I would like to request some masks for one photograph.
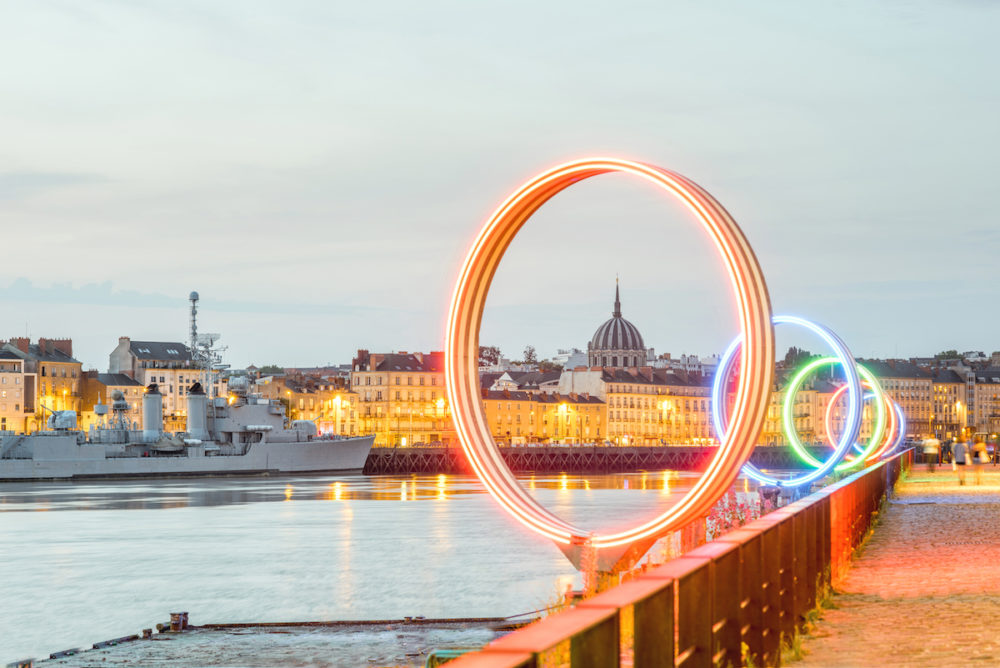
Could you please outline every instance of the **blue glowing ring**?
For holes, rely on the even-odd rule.
[[[781,479],[766,475],[749,462],[745,463],[742,468],[743,473],[761,484],[785,487],[797,487],[808,484],[825,476],[838,464],[857,439],[861,428],[863,407],[863,389],[854,359],[846,345],[836,334],[822,325],[795,316],[772,316],[773,325],[786,324],[798,325],[818,335],[832,348],[846,376],[848,387],[848,417],[844,429],[833,453],[823,464],[812,472],[788,479]],[[713,381],[711,402],[713,427],[720,441],[728,428],[728,418],[725,414],[724,399],[722,387],[730,372],[736,352],[740,347],[741,340],[737,338],[729,346],[721,359]]]
[[[905,436],[906,425],[905,414],[901,407],[898,403],[893,402],[893,406],[897,416],[898,432],[895,437],[895,441],[891,447],[883,454],[883,458],[891,456],[903,443]]]

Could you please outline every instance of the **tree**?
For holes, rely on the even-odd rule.
[[[263,376],[263,375],[267,375],[284,374],[284,368],[277,365],[271,364],[262,366],[259,370],[259,374]]]
[[[526,364],[537,364],[538,362],[536,351],[533,345],[529,345],[524,349],[523,356],[523,362]]]
[[[547,359],[538,362],[538,370],[542,372],[559,371],[563,370],[563,366],[557,363]]]
[[[946,350],[938,353],[934,356],[936,360],[949,359],[954,359],[962,357],[956,350]]]
[[[785,368],[793,368],[811,359],[816,356],[804,349],[800,349],[794,346],[793,346],[788,349],[784,358],[784,362]]]
[[[479,346],[479,366],[491,366],[499,364],[501,352],[499,348],[495,346]]]

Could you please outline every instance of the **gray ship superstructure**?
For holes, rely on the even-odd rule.
[[[48,417],[47,430],[28,435],[10,435],[0,439],[0,480],[60,479],[309,473],[361,471],[373,444],[374,436],[350,437],[322,436],[312,421],[296,420],[286,424],[283,404],[247,393],[246,378],[234,378],[230,383],[230,398],[217,397],[210,400],[198,383],[188,393],[187,431],[173,434],[162,432],[162,396],[155,385],[149,386],[143,398],[143,430],[132,429],[124,417],[128,403],[116,391],[107,421],[86,433],[75,430],[75,413],[58,411]],[[98,414],[106,413],[108,406],[97,405]]]
[[[284,405],[280,401],[263,398],[251,392],[247,377],[231,377],[227,397],[211,396],[215,372],[228,367],[219,363],[221,350],[215,346],[218,334],[198,334],[196,321],[198,294],[191,292],[191,358],[199,379],[186,392],[186,430],[173,434],[163,431],[163,397],[157,384],[151,382],[142,398],[142,430],[128,422],[128,403],[119,391],[113,392],[111,406],[98,404],[93,409],[104,420],[86,433],[76,430],[76,413],[72,411],[49,411],[46,430],[24,435],[0,433],[0,480],[59,479],[313,473],[362,471],[375,435],[352,437],[320,435],[314,422],[306,420],[286,420]]]

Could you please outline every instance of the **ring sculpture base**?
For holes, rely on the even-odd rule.
[[[615,574],[632,569],[659,538],[651,537],[613,548],[596,549],[591,540],[577,538],[568,544],[560,543],[554,543],[562,552],[577,570],[584,571],[589,567],[601,573]]]

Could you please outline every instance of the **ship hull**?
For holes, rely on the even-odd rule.
[[[105,458],[105,448],[99,445],[77,444],[74,436],[43,437],[35,441],[31,459],[0,459],[0,481],[96,479],[101,478],[142,478],[204,476],[237,476],[271,474],[307,474],[359,472],[363,469],[375,436],[335,440],[318,439],[304,442],[274,443],[269,442],[254,444],[246,455],[126,457]]]

